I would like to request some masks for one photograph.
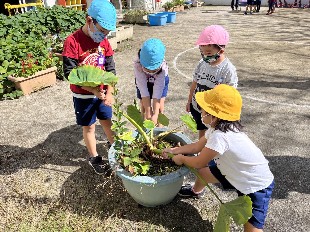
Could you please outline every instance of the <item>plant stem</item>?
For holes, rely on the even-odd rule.
[[[126,114],[123,113],[123,116],[129,120],[127,121],[130,121],[137,129],[141,135],[142,135],[150,149],[153,150],[154,150],[154,146],[153,145],[149,139],[149,138],[142,128],[131,118]]]

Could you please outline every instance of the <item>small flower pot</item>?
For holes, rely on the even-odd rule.
[[[27,77],[15,77],[11,76],[7,79],[15,83],[15,88],[20,90],[22,91],[24,95],[28,95],[31,93],[47,87],[55,84],[56,82],[56,75],[57,67],[52,67],[45,70],[39,71],[34,74],[34,75]]]

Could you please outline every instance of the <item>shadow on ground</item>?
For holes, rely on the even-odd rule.
[[[197,209],[192,205],[177,198],[174,201],[167,205],[153,208],[142,207],[137,204],[122,187],[123,186],[121,181],[117,176],[106,177],[95,175],[92,173],[87,173],[81,168],[71,175],[63,185],[60,196],[61,200],[61,205],[66,208],[77,214],[86,215],[96,217],[102,221],[109,220],[113,220],[114,217],[125,219],[124,223],[128,221],[134,222],[134,224],[141,222],[148,222],[148,224],[161,226],[172,231],[212,231],[212,225],[209,221],[203,220]],[[181,220],[184,216],[186,212],[186,220]],[[124,228],[129,227],[125,226],[124,224]]]
[[[8,175],[16,172],[21,169],[36,169],[45,164],[50,164],[62,166],[80,166],[81,161],[75,161],[75,159],[87,157],[87,148],[79,143],[83,140],[81,127],[76,125],[72,125],[51,133],[44,142],[37,145],[31,148],[25,148],[16,146],[0,145],[1,154],[0,155],[0,175]],[[107,154],[106,146],[98,146],[98,154]],[[96,131],[101,130],[100,126],[96,126]]]
[[[84,146],[79,143],[82,139],[81,128],[75,125],[72,125],[51,133],[45,141],[32,148],[25,148],[13,146],[0,145],[1,152],[0,157],[1,164],[0,175],[9,175],[19,170],[27,168],[36,169],[45,164],[52,164],[62,166],[72,165],[81,167],[69,176],[62,186],[60,197],[61,207],[67,208],[74,213],[98,217],[102,220],[106,220],[115,217],[137,222],[146,221],[149,223],[163,226],[171,231],[210,231],[212,227],[211,222],[204,220],[198,210],[192,205],[177,198],[171,203],[165,206],[152,208],[139,207],[123,188],[120,179],[114,175],[108,178],[102,176],[94,175],[93,171],[85,161],[76,161],[74,160],[86,156],[87,152]],[[269,156],[270,167],[275,176],[276,187],[272,198],[286,198],[288,193],[292,191],[309,194],[310,192],[310,183],[306,176],[310,163],[310,159],[294,156]],[[100,154],[106,152],[105,148],[101,146]],[[186,213],[186,220],[180,220],[184,215]],[[38,199],[39,202],[47,200],[45,199]]]

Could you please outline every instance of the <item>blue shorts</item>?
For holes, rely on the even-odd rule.
[[[163,90],[161,98],[167,97],[169,82],[169,78],[168,74],[165,78],[165,86]],[[151,100],[152,99],[153,91],[153,89],[154,83],[152,83],[148,82],[147,85],[148,90],[150,95]],[[137,94],[137,98],[141,100],[142,99],[140,91],[136,85]]]
[[[208,128],[202,123],[201,118],[201,113],[197,111],[194,109],[192,104],[190,104],[190,110],[191,114],[197,125],[197,130],[207,130]]]
[[[274,186],[274,181],[266,188],[253,193],[247,194],[251,199],[252,203],[252,217],[247,221],[250,223],[255,227],[259,229],[263,229],[265,221],[267,214],[269,203],[272,193]],[[233,189],[237,189],[229,183],[229,182],[217,167],[216,163],[215,165],[210,165],[209,168],[211,172],[222,185],[224,189]],[[238,196],[243,196],[244,194],[237,190]]]
[[[83,126],[89,126],[95,123],[97,118],[100,120],[104,120],[111,119],[112,117],[112,108],[111,106],[107,106],[103,104],[102,100],[98,99],[99,98],[82,99],[74,97],[73,98],[74,105],[75,111],[77,124]]]

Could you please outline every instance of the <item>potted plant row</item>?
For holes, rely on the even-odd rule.
[[[161,6],[166,10],[164,11],[171,12],[177,12],[184,11],[184,7],[185,1],[183,0],[174,0],[170,2],[167,2],[163,5]]]

